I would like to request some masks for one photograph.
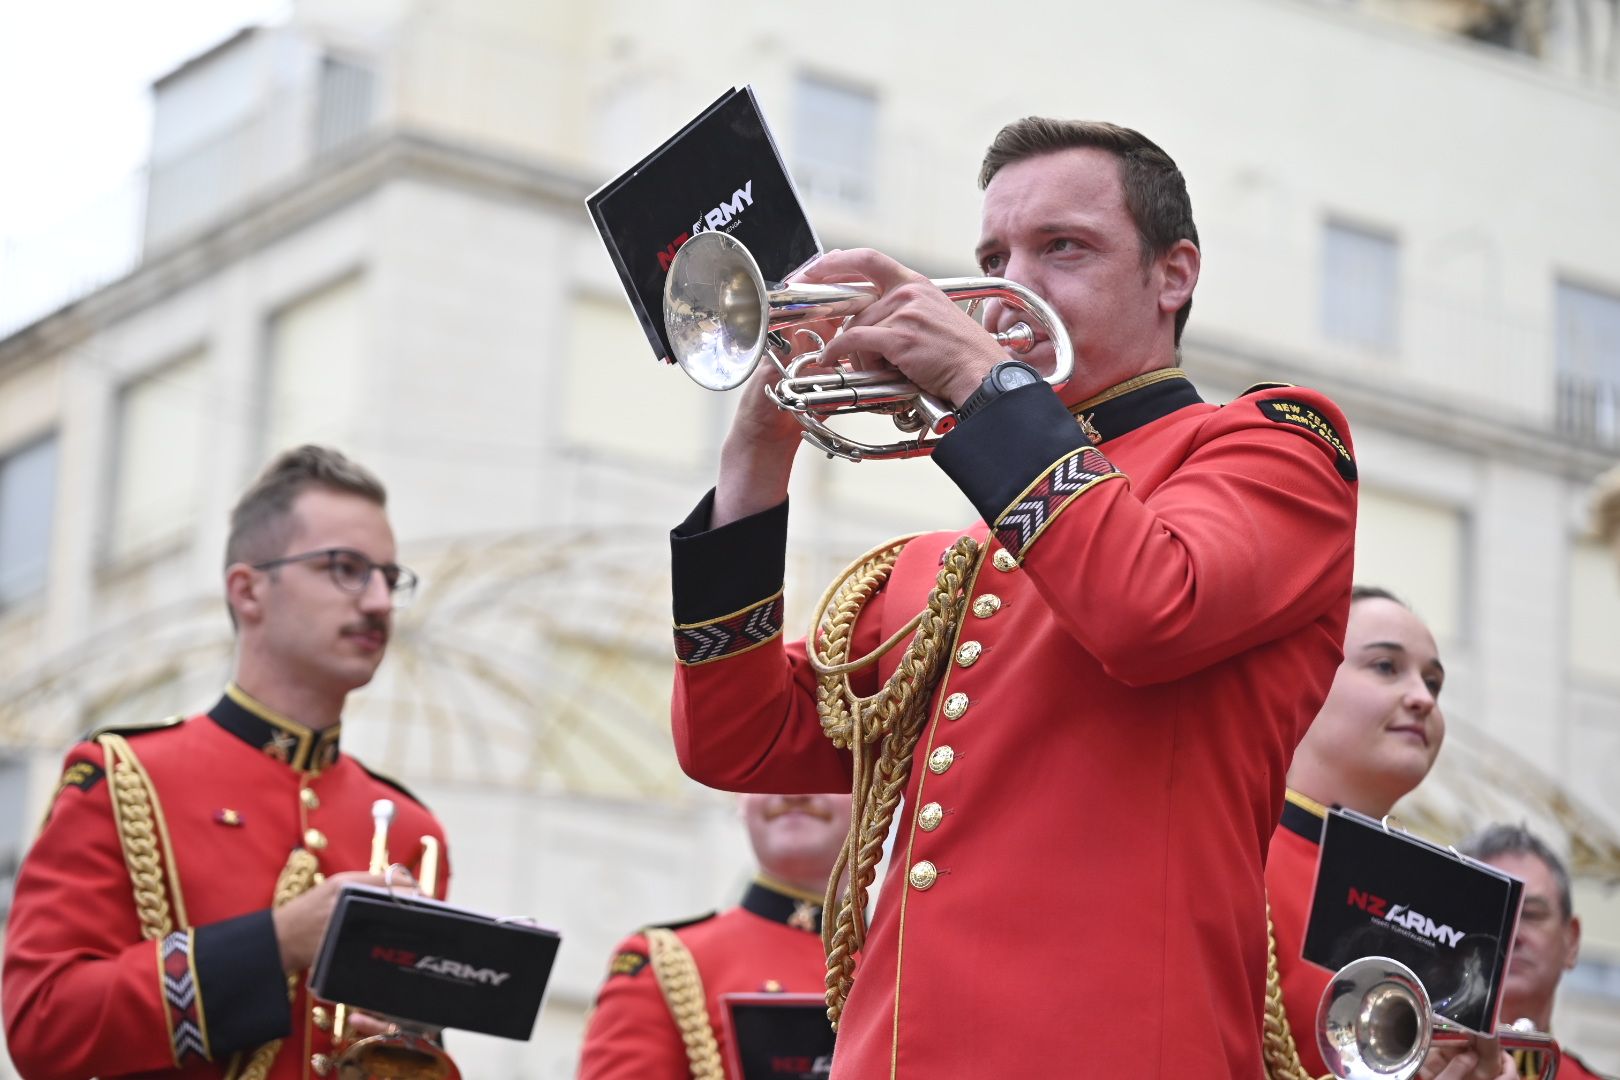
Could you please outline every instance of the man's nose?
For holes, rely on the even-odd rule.
[[[368,578],[360,596],[361,609],[368,611],[390,611],[393,606],[393,594],[382,571],[374,570]]]

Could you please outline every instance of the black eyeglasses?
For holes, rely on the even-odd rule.
[[[419,578],[413,571],[394,563],[381,564],[373,561],[363,553],[347,548],[328,548],[283,557],[252,565],[256,570],[267,570],[293,563],[326,560],[327,568],[333,582],[342,590],[354,594],[363,594],[368,586],[373,572],[380,572],[389,590],[394,609],[407,607],[414,595]]]

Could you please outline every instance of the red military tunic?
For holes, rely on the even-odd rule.
[[[761,878],[752,885],[738,907],[673,929],[691,953],[702,978],[710,1022],[725,1061],[727,1050],[720,995],[730,993],[780,992],[821,994],[824,990],[825,962],[820,936],[821,900]],[[650,965],[647,938],[637,933],[620,943],[587,1025],[578,1080],[684,1080],[691,1075],[684,1043]]]
[[[1309,916],[1320,850],[1320,840],[1326,809],[1319,803],[1289,789],[1278,827],[1273,837],[1265,875],[1285,1009],[1303,1067],[1316,1078],[1328,1071],[1319,1051],[1315,1034],[1316,1013],[1322,996],[1332,977],[1331,971],[1301,959],[1306,923]]]
[[[1356,477],[1342,417],[1329,401],[1304,388],[1266,388],[1220,408],[1203,402],[1178,370],[1153,372],[1077,408],[1100,434],[1096,447],[1044,384],[1012,390],[960,424],[933,454],[990,523],[965,530],[988,543],[967,589],[972,601],[916,753],[888,876],[840,1029],[833,1070],[836,1080],[954,1076],[1258,1077],[1266,937],[1262,869],[1294,747],[1325,696],[1340,658],[1351,581]],[[730,790],[812,792],[850,783],[851,761],[822,736],[803,644],[784,645],[779,632],[786,505],[710,531],[707,500],[673,535],[677,666],[673,729],[681,764],[697,780]],[[913,539],[858,625],[857,657],[921,611],[951,533]]]
[[[224,1077],[263,1043],[283,1039],[269,1076],[287,1078],[321,1074],[314,1059],[331,1051],[330,1006],[315,1007],[301,976],[291,1003],[269,911],[279,876],[293,848],[307,847],[325,874],[368,868],[374,799],[396,802],[388,850],[392,861],[418,866],[426,834],[444,841],[433,815],[399,787],[372,774],[339,750],[339,727],[318,733],[279,716],[232,685],[211,712],[166,726],[123,733],[158,795],[154,813],[161,852],[172,858],[179,901],[170,903],[173,931],[161,940],[143,940],[130,875],[112,810],[102,747],[92,740],[74,746],[47,822],[20,869],[5,939],[3,1005],[9,1051],[24,1080],[73,1080],[94,1076]],[[441,862],[440,896],[449,872]]]

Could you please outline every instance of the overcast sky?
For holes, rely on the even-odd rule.
[[[280,21],[291,4],[287,0],[14,0],[0,3],[0,239],[38,232],[126,183],[145,158],[150,128],[149,84],[248,23]]]

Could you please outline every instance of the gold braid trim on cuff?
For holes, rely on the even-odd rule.
[[[835,919],[823,919],[822,935],[827,957],[827,1017],[836,1031],[854,976],[855,958],[865,943],[867,897],[891,822],[908,781],[917,744],[927,719],[932,694],[944,670],[949,648],[966,608],[965,587],[982,550],[977,541],[964,535],[948,550],[925,609],[866,657],[851,661],[848,657],[855,623],[864,605],[888,579],[909,537],[889,542],[856,560],[826,591],[817,607],[819,614],[806,645],[809,659],[819,678],[817,707],[824,733],[840,749],[851,750],[853,761],[851,829],[829,879],[824,911],[837,913]],[[915,633],[892,676],[877,694],[862,698],[853,693],[848,673],[875,662],[915,629]],[[847,872],[850,886],[840,895],[840,885]],[[874,758],[867,745],[882,740]]]
[[[276,884],[272,906],[279,907],[303,894],[313,887],[318,869],[318,859],[306,849],[298,848],[291,852]],[[232,1069],[227,1070],[226,1080],[265,1080],[285,1040],[275,1039],[258,1047],[240,1073],[236,1069],[240,1055],[232,1058]],[[295,1001],[299,977],[297,973],[287,977],[287,990],[290,1001]]]
[[[673,931],[663,928],[649,928],[643,932],[649,944],[649,959],[661,991],[683,1041],[693,1080],[725,1080],[725,1074],[707,1009],[706,998],[700,974],[694,959]]]
[[[1263,1033],[1263,1055],[1268,1077],[1272,1080],[1315,1080],[1303,1066],[1287,1015],[1281,984],[1274,927],[1268,897],[1267,906],[1268,945],[1267,950],[1267,978]],[[1330,1076],[1320,1080],[1331,1080]]]

